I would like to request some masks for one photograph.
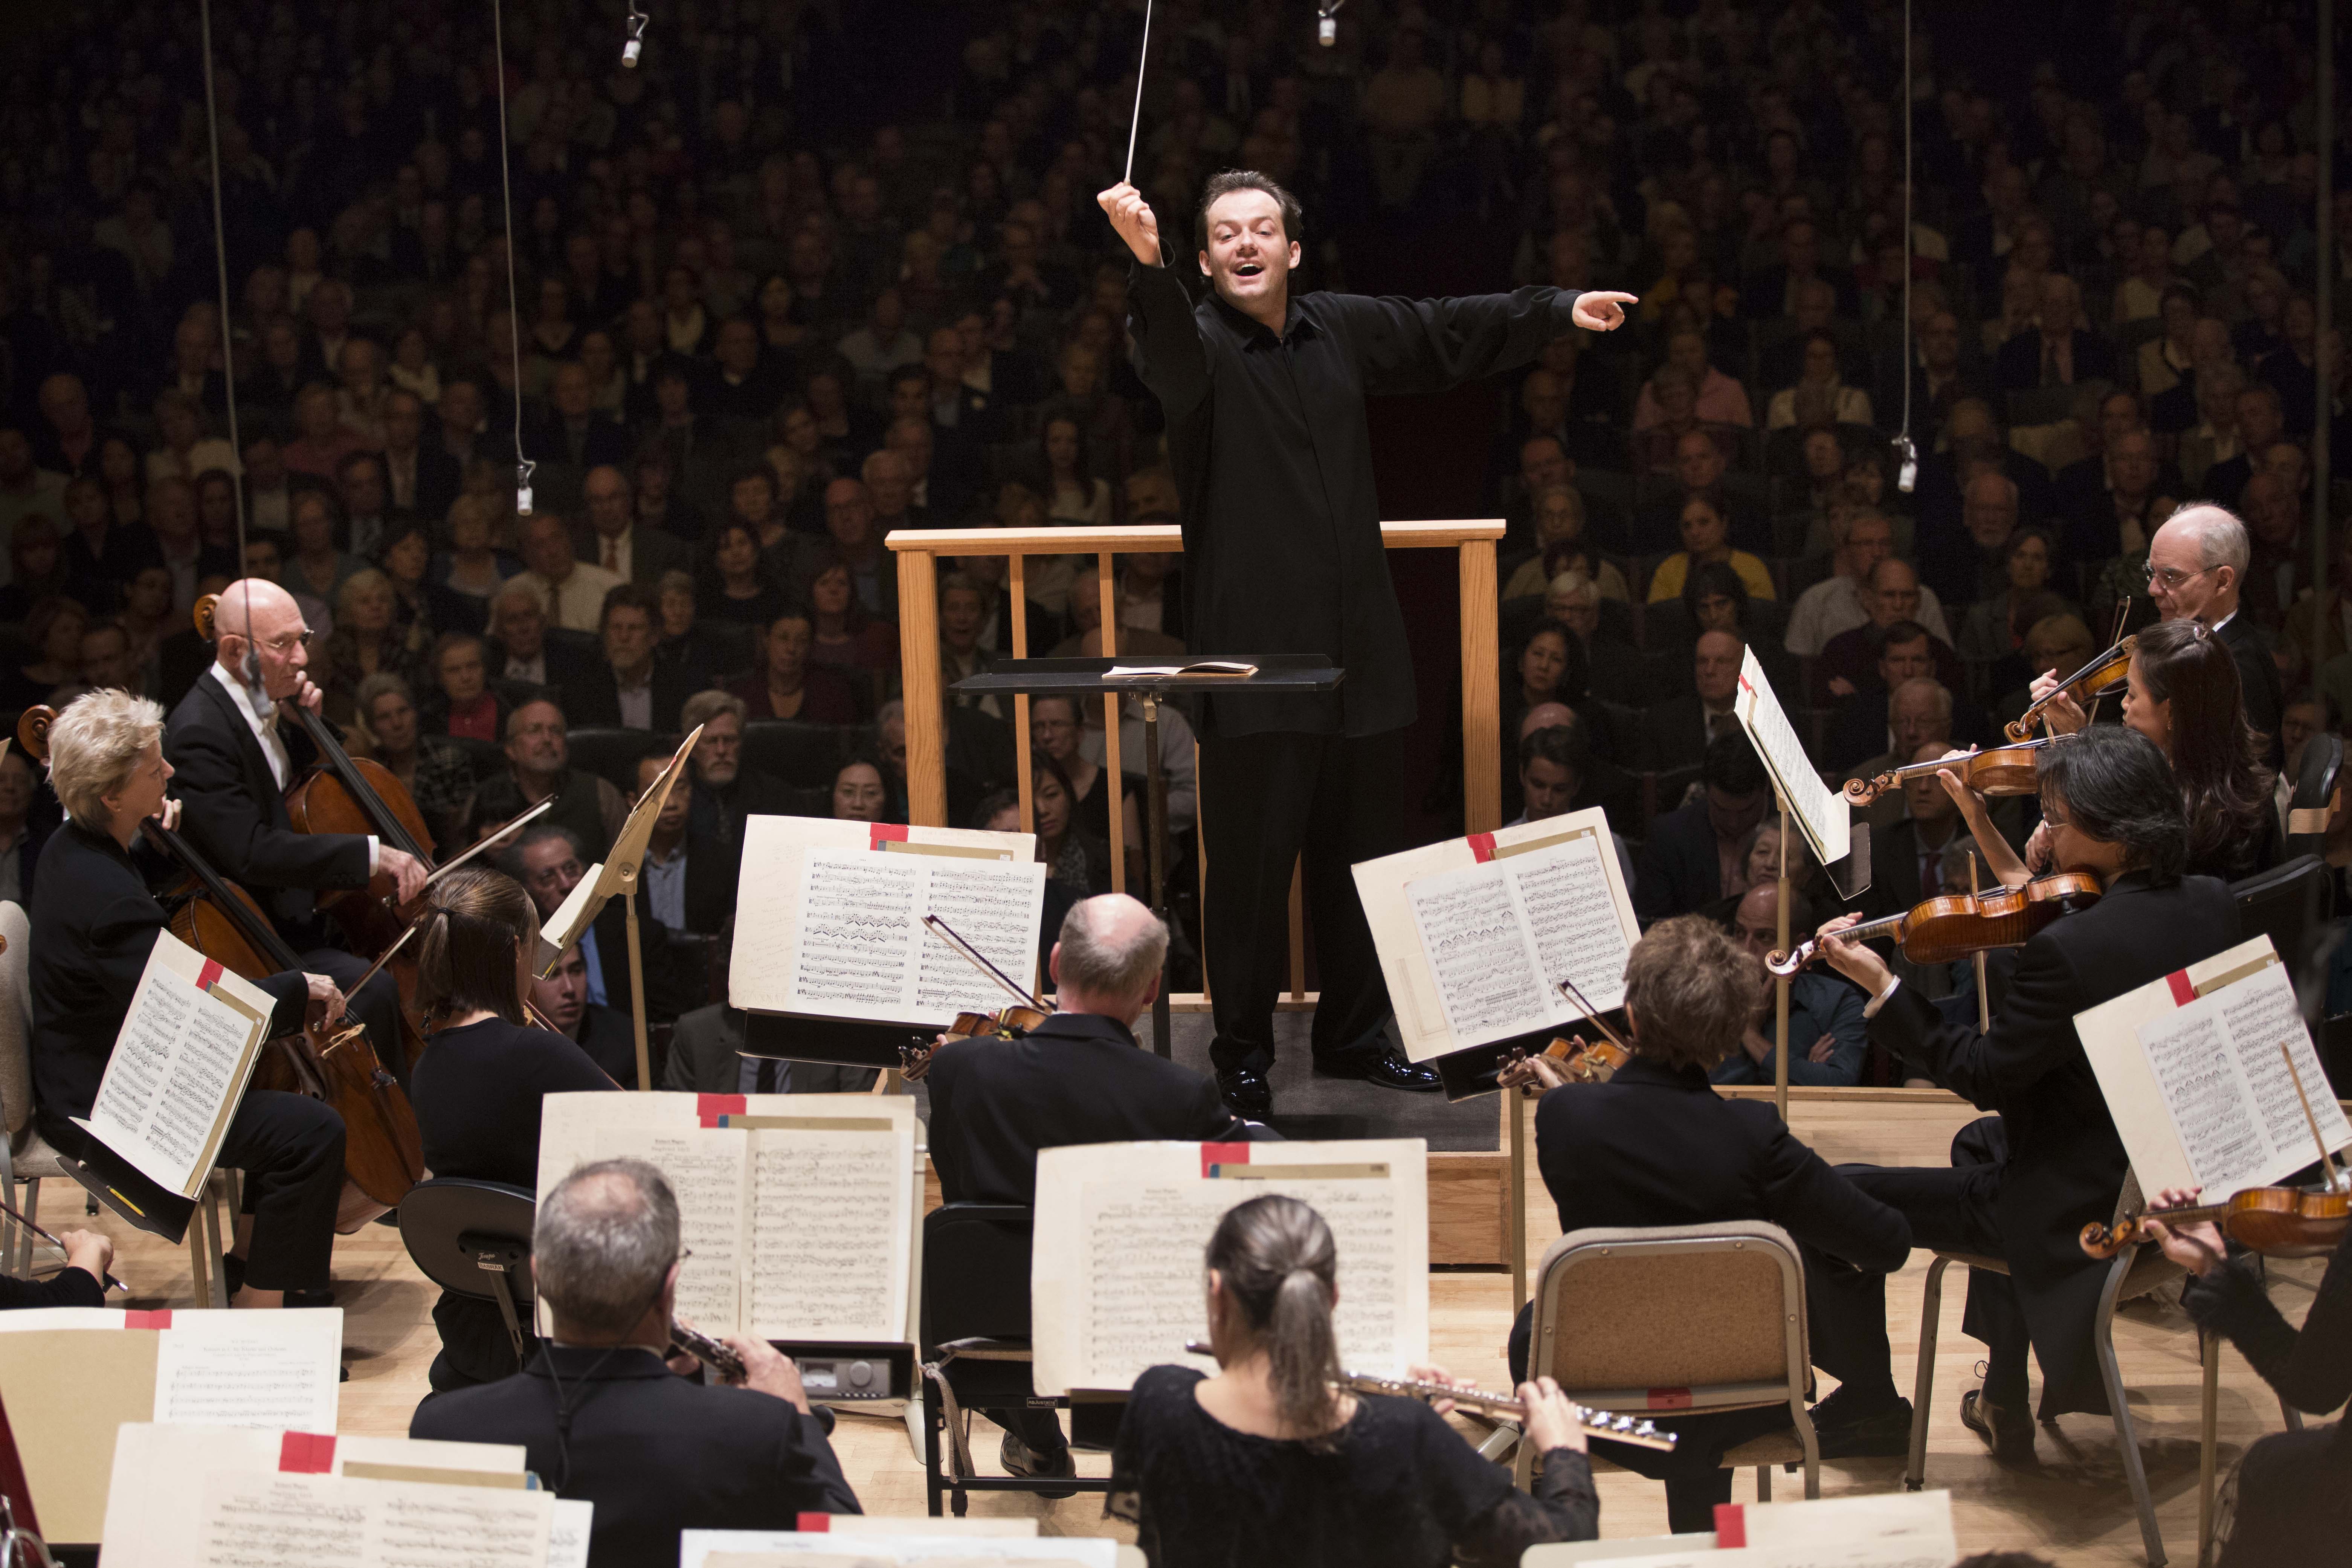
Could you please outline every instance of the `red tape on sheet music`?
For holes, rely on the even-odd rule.
[[[197,984],[200,988],[209,992],[224,973],[223,965],[219,962],[207,958],[201,965]]]
[[[1466,841],[1472,849],[1475,861],[1479,864],[1485,864],[1494,860],[1496,850],[1496,836],[1490,832],[1468,835]]]
[[[1692,1406],[1692,1397],[1688,1387],[1657,1387],[1647,1390],[1647,1408],[1654,1410],[1686,1409]]]
[[[1246,1142],[1205,1142],[1201,1145],[1201,1173],[1203,1178],[1213,1177],[1216,1165],[1225,1163],[1248,1164],[1250,1145]]]
[[[733,1095],[704,1093],[697,1095],[697,1109],[699,1124],[705,1128],[719,1128],[722,1117],[745,1115],[748,1111],[747,1097],[740,1094]]]
[[[795,1531],[802,1533],[829,1533],[830,1515],[826,1513],[803,1511],[796,1516]]]
[[[908,825],[877,823],[870,826],[869,839],[869,849],[880,850],[887,842],[908,842],[909,831]]]
[[[1719,1550],[1746,1547],[1744,1505],[1735,1503],[1715,1504],[1716,1547]]]
[[[2196,990],[2184,969],[2168,973],[2166,977],[2176,1005],[2185,1006],[2197,999]]]
[[[125,1329],[164,1331],[173,1327],[173,1310],[169,1309],[155,1310],[130,1310],[125,1312]]]
[[[282,1474],[332,1474],[336,1442],[334,1435],[287,1431],[282,1436],[278,1469]]]

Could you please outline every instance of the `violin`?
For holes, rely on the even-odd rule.
[[[2136,637],[2125,637],[2045,695],[2031,703],[2019,718],[2006,724],[2006,733],[2011,741],[2023,742],[2032,737],[2034,724],[2042,719],[2045,710],[2062,697],[2080,702],[2117,694],[2125,684],[2136,646]]]
[[[2021,946],[2057,918],[2096,903],[2103,893],[2096,878],[2087,873],[2063,872],[2038,878],[2018,888],[1996,888],[1983,892],[1942,894],[1924,900],[1908,911],[1855,924],[1836,934],[1855,942],[1891,937],[1909,961],[1922,964],[1941,963],[1998,948]],[[1794,975],[1824,954],[1818,936],[1790,952],[1776,951],[1767,955],[1766,967],[1776,978]]]
[[[286,702],[279,710],[291,712],[309,736],[322,762],[290,784],[284,796],[291,826],[297,833],[370,836],[431,866],[436,843],[405,785],[379,762],[351,758],[330,726],[300,703]],[[390,875],[377,872],[363,889],[330,889],[317,893],[317,907],[333,915],[353,953],[373,960],[393,950],[408,923],[394,906],[395,882]],[[425,1047],[422,1016],[415,1002],[416,969],[414,955],[402,955],[390,964],[400,996],[401,1047],[412,1063]],[[205,595],[197,599],[193,616],[197,632],[207,643],[216,640],[218,595]]]
[[[328,1039],[322,1028],[275,1038],[254,1069],[252,1088],[307,1094],[334,1106],[344,1121],[347,1194],[338,1228],[348,1230],[396,1205],[425,1174],[420,1136],[412,1109],[397,1081],[378,1059],[363,1028],[352,1021]],[[142,826],[149,838],[181,866],[186,876],[163,899],[172,934],[225,968],[252,981],[304,966],[248,893],[222,878],[184,838],[151,819]],[[46,763],[53,710],[37,704],[25,711],[17,726],[17,742],[30,756]],[[354,1188],[364,1205],[347,1196]]]
[[[1513,1047],[1505,1056],[1497,1070],[1498,1088],[1503,1075],[1520,1064],[1538,1058],[1564,1062],[1562,1070],[1570,1085],[1607,1083],[1632,1057],[1632,1047],[1595,1010],[1571,979],[1563,978],[1556,987],[1604,1037],[1598,1043],[1587,1043],[1580,1037],[1555,1037],[1538,1053],[1530,1053],[1525,1047]],[[1521,1087],[1536,1087],[1532,1082]]]
[[[1869,778],[1847,780],[1842,788],[1845,797],[1853,805],[1864,806],[1915,778],[1930,777],[1948,768],[1962,784],[1987,796],[2031,795],[2038,793],[2037,757],[2043,749],[2068,737],[2053,736],[1986,750],[1973,750],[1963,755],[1887,769]]]
[[[949,1028],[934,1041],[919,1041],[900,1047],[903,1077],[909,1082],[921,1081],[939,1046],[959,1038],[1017,1039],[1044,1024],[1050,1016],[1038,998],[1027,993],[936,914],[923,915],[925,928],[1013,996],[1016,1003],[994,1012],[973,1010],[959,1012]]]
[[[2094,1258],[2108,1259],[2127,1246],[2151,1239],[2146,1226],[2150,1219],[2170,1226],[2212,1220],[2226,1237],[2256,1252],[2277,1258],[2309,1258],[2331,1255],[2342,1241],[2352,1215],[2352,1194],[2337,1190],[2314,1191],[2301,1188],[2264,1187],[2241,1191],[2221,1205],[2139,1212],[2110,1226],[2095,1223],[2084,1226],[2079,1239],[2084,1252]]]

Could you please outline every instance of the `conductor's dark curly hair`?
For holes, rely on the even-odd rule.
[[[1212,176],[1205,184],[1196,211],[1195,226],[1196,250],[1208,248],[1208,213],[1213,203],[1223,196],[1242,190],[1257,190],[1274,198],[1280,209],[1285,238],[1295,243],[1302,239],[1303,211],[1296,196],[1271,176],[1251,170],[1229,170]]]

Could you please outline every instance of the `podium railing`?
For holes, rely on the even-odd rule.
[[[946,826],[946,726],[939,637],[937,588],[939,557],[1008,557],[1007,603],[1025,605],[1027,557],[1093,554],[1097,557],[1103,657],[1118,654],[1116,556],[1121,553],[1173,553],[1181,552],[1181,531],[1172,525],[1097,528],[900,530],[884,541],[897,555],[910,821],[920,825]],[[1499,677],[1496,544],[1505,528],[1500,520],[1383,522],[1386,549],[1454,549],[1457,555],[1466,833],[1486,832],[1500,826]],[[1105,698],[1105,765],[1114,889],[1125,890],[1126,867],[1118,715],[1115,698]],[[1013,714],[1017,784],[1024,829],[1034,829],[1027,697],[1019,697]],[[1032,658],[1024,613],[1004,615],[1013,658]]]

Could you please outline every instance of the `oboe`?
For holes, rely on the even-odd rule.
[[[740,1384],[745,1378],[745,1366],[740,1355],[727,1344],[688,1325],[673,1320],[670,1334],[675,1345],[702,1363],[725,1384]]]
[[[1418,1380],[1387,1378],[1343,1370],[1334,1381],[1336,1385],[1362,1393],[1416,1398],[1430,1403],[1448,1399],[1458,1406],[1525,1420],[1525,1406],[1515,1395]],[[1658,1430],[1649,1419],[1573,1405],[1574,1418],[1588,1435],[1663,1451],[1672,1451],[1679,1441],[1676,1433]],[[1187,1352],[1202,1356],[1214,1354],[1207,1342],[1189,1342]]]

